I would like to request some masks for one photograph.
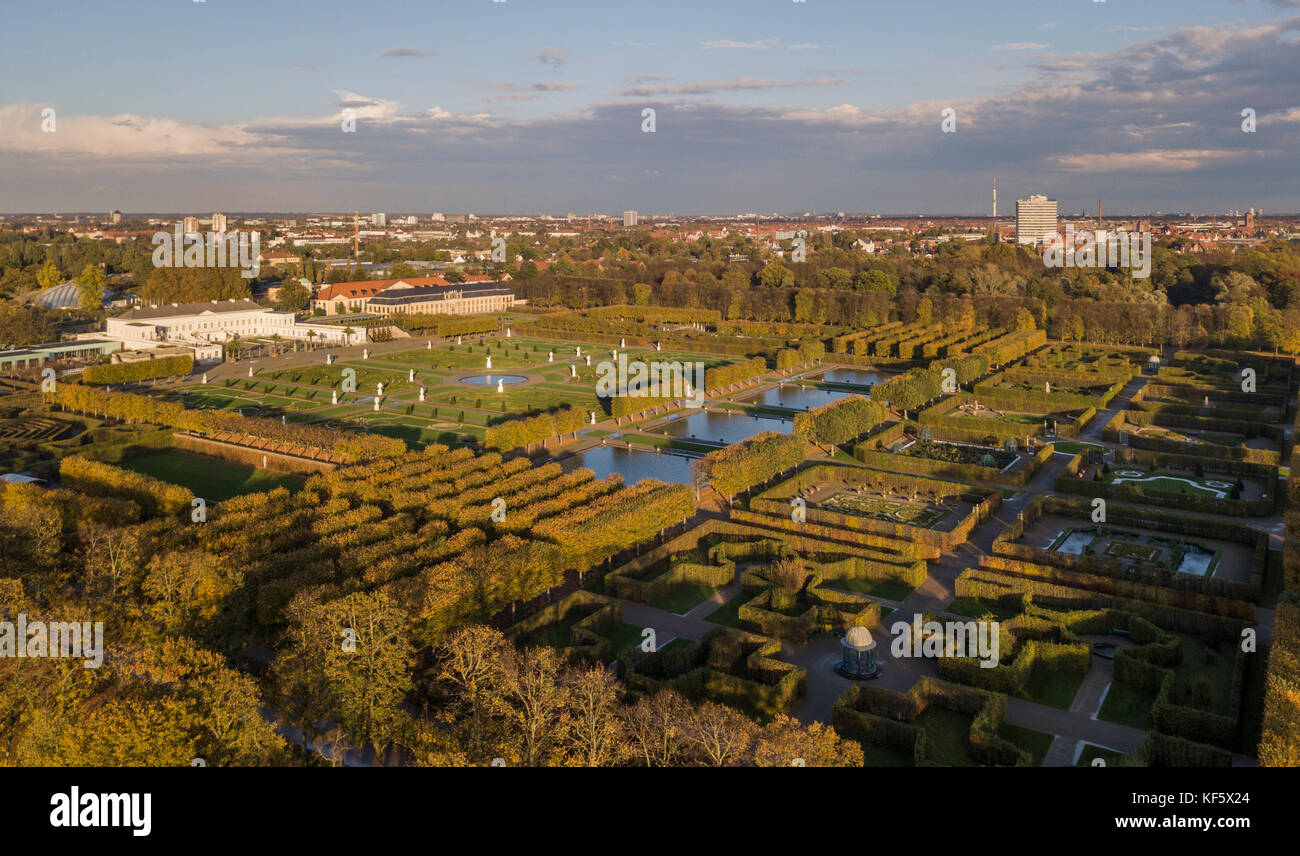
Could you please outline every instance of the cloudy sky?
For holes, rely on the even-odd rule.
[[[1300,212],[1300,0],[805,0],[386,0],[379,2],[228,0],[49,0],[7,7],[0,60],[0,211],[312,211],[615,213],[629,207],[647,213],[815,212],[978,213],[987,211],[995,175],[1003,212],[1018,198],[1039,191],[1060,200],[1062,212],[1092,211],[1103,197],[1108,212],[1261,210]],[[955,133],[941,128],[945,109],[955,110]],[[1255,113],[1255,133],[1241,130],[1247,107]],[[655,110],[655,132],[644,132],[644,109]],[[42,129],[44,109],[54,108],[53,134]],[[356,131],[343,131],[350,110]]]

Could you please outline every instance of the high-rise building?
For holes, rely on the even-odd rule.
[[[114,210],[110,216],[110,222],[115,225],[121,223],[123,215],[119,210]]]
[[[1058,201],[1036,193],[1025,200],[1016,200],[1016,235],[1018,244],[1036,245],[1042,242],[1046,236],[1055,236],[1058,231]]]
[[[194,234],[200,232],[199,218],[192,216],[186,216],[183,221],[183,234]]]
[[[634,227],[638,225],[638,213],[634,210],[628,210],[623,213],[624,227]]]
[[[373,226],[386,227],[387,223],[387,213],[379,212],[371,215],[371,223]]]
[[[219,212],[213,214],[211,220],[211,228],[213,232],[222,233],[227,232],[227,219],[225,215]]]

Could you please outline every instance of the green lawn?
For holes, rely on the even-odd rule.
[[[162,449],[123,459],[118,466],[188,488],[198,497],[218,502],[244,494],[269,490],[283,485],[294,492],[305,482],[301,476],[282,474],[218,458],[176,449]]]
[[[999,735],[1030,754],[1037,764],[1041,764],[1044,757],[1053,742],[1053,735],[1004,723],[999,730]]]
[[[638,646],[643,642],[642,628],[622,621],[605,637],[610,640],[612,653],[615,658],[623,651],[631,647]]]
[[[1156,693],[1142,690],[1127,684],[1116,681],[1111,684],[1097,718],[1148,731],[1153,725],[1152,708],[1156,700]]]
[[[914,767],[914,758],[911,753],[893,750],[883,747],[863,743],[862,748],[864,756],[864,767]]]
[[[706,617],[707,621],[734,628],[742,628],[738,615],[739,608],[745,603],[754,598],[751,594],[741,593],[732,598]]]
[[[946,766],[971,766],[976,764],[970,756],[969,734],[972,721],[972,717],[943,708],[933,704],[919,716],[915,724],[927,733],[927,760]]]
[[[901,601],[913,591],[913,587],[904,582],[893,580],[886,580],[863,578],[834,579],[826,582],[827,586],[863,594],[876,598],[895,601]]]
[[[1124,756],[1120,753],[1089,744],[1084,746],[1079,758],[1075,765],[1081,767],[1092,766],[1093,759],[1102,758],[1107,766],[1113,766]]]
[[[680,615],[695,607],[714,594],[716,589],[708,586],[697,584],[685,584],[674,587],[667,595],[654,601],[650,605],[657,608]]]
[[[1051,670],[1040,664],[1035,666],[1019,695],[1027,700],[1062,710],[1068,709],[1082,681],[1082,677],[1075,677]]]

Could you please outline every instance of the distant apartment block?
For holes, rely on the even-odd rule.
[[[382,212],[372,213],[370,220],[372,226],[385,227],[387,226],[387,214]]]
[[[200,223],[198,218],[193,216],[186,216],[183,221],[183,234],[195,234],[200,232]]]
[[[1055,236],[1058,230],[1058,201],[1037,193],[1024,200],[1016,200],[1016,235],[1018,244],[1036,245],[1043,242],[1045,236]]]
[[[623,213],[623,221],[625,227],[634,227],[638,225],[638,213],[634,210],[628,210]]]
[[[227,231],[227,219],[225,215],[219,212],[213,214],[211,220],[211,231],[219,233],[223,233]]]

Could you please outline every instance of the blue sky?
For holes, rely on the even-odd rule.
[[[994,174],[1007,211],[1017,195],[1046,192],[1072,212],[1107,197],[1109,210],[1260,208],[1297,211],[1295,157],[1300,127],[1300,0],[1045,0],[999,3],[749,0],[506,0],[358,3],[157,0],[113,3],[53,1],[8,8],[0,70],[0,210],[343,210],[526,212],[680,212],[784,211],[969,212],[985,210]],[[358,111],[357,133],[342,134],[338,117],[346,106]],[[1259,115],[1257,133],[1242,134],[1240,111],[1249,106]],[[640,112],[647,105],[658,112],[656,133],[642,134]],[[957,110],[957,133],[940,132],[940,110]],[[56,133],[39,132],[43,107],[57,110]]]

